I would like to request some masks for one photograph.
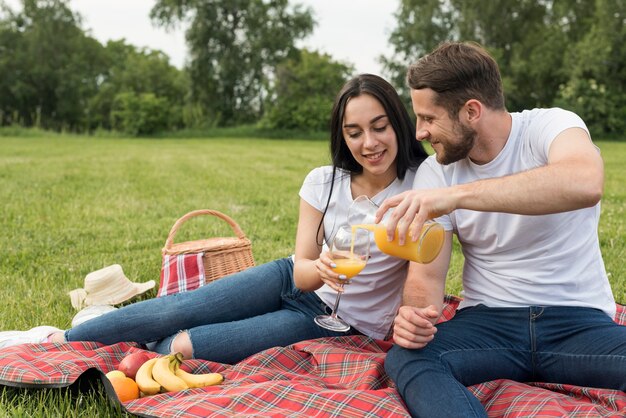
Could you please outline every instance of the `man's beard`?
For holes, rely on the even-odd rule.
[[[447,165],[458,161],[467,158],[474,144],[477,135],[476,131],[458,122],[454,124],[460,133],[460,140],[454,144],[445,144],[441,142],[444,151],[436,156],[438,162],[443,165]]]

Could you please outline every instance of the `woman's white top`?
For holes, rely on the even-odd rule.
[[[338,311],[338,316],[362,333],[376,339],[383,339],[389,332],[400,304],[403,285],[406,278],[408,261],[386,255],[377,248],[372,236],[370,258],[364,270],[352,279],[350,284],[345,286]],[[332,195],[325,215],[323,224],[325,240],[328,243],[340,227],[349,225],[347,221],[348,210],[353,200],[350,185],[351,178],[349,172],[337,169]],[[326,207],[332,179],[332,166],[324,166],[313,169],[306,177],[299,193],[301,198],[322,213]],[[410,189],[413,185],[415,170],[408,170],[403,180],[396,179],[386,188],[371,199],[378,206],[387,198]],[[328,306],[333,307],[337,292],[328,286],[324,285],[315,292]],[[324,250],[328,249],[325,243]],[[310,227],[316,228],[317,224]]]

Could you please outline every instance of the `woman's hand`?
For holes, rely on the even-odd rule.
[[[346,284],[350,282],[344,275],[340,275],[333,270],[334,263],[331,257],[329,252],[325,251],[321,253],[319,258],[315,261],[315,265],[317,269],[320,280],[325,284],[329,286],[336,291],[340,292],[344,291],[340,284]]]

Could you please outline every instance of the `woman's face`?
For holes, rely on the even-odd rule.
[[[346,104],[342,129],[344,139],[355,160],[363,167],[363,172],[378,175],[391,175],[396,176],[396,158],[398,150],[397,140],[395,132],[381,103],[375,98],[367,93],[351,98]]]

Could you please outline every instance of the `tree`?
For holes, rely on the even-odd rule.
[[[454,12],[443,7],[443,0],[401,0],[398,11],[394,14],[397,26],[390,35],[389,41],[394,50],[391,56],[384,56],[380,57],[382,63],[391,80],[406,101],[409,96],[405,80],[407,66],[412,62],[432,49],[441,42],[451,38],[454,28]]]
[[[597,0],[593,9],[591,27],[577,43],[567,50],[563,66],[568,69],[568,81],[560,85],[556,104],[568,108],[584,116],[586,122],[595,132],[603,134],[623,134],[626,128],[626,1]]]
[[[161,130],[182,127],[182,111],[189,88],[189,83],[186,74],[169,63],[169,58],[161,52],[129,45],[123,40],[108,42],[105,49],[107,66],[107,70],[99,84],[99,91],[89,100],[90,129],[99,128],[107,129],[116,128],[132,134],[147,134]],[[158,114],[163,120],[158,123],[150,121],[149,126],[142,127],[136,124],[149,119],[141,117],[132,122],[133,129],[126,128],[127,124],[120,124],[120,109],[126,109],[122,113],[129,115],[129,109],[133,108],[132,104],[145,103],[144,110],[158,103]],[[161,105],[167,110],[162,112]],[[113,111],[117,112],[117,116],[112,115]]]
[[[444,40],[477,41],[487,48],[497,60],[502,72],[508,108],[514,110],[538,106],[549,106],[554,102],[560,86],[569,79],[569,69],[564,66],[565,53],[589,31],[596,7],[595,0],[522,0],[513,2],[508,0],[402,0],[397,14],[398,24],[390,38],[396,54],[385,59],[387,71],[398,81],[403,83],[407,66]]]
[[[263,125],[273,129],[295,129],[313,131],[328,130],[333,101],[338,91],[353,71],[353,66],[333,61],[329,55],[302,50],[298,57],[292,58],[278,65],[276,73],[273,100],[262,122]]]
[[[4,8],[6,16],[0,24],[0,90],[0,101],[3,123],[22,123],[28,126],[35,125],[44,128],[77,130],[85,124],[87,101],[97,90],[97,79],[104,71],[103,47],[94,39],[85,35],[80,26],[80,20],[68,7],[65,0],[23,0],[23,9],[19,14]]]
[[[167,26],[184,21],[191,22],[186,34],[191,57],[189,67],[192,88],[191,97],[192,101],[199,104],[216,123],[223,125],[254,121],[263,114],[267,86],[274,67],[295,52],[294,42],[312,32],[313,22],[310,10],[297,6],[290,9],[286,0],[158,0],[151,12],[151,17],[160,24]]]
[[[138,94],[134,92],[123,92],[116,95],[112,104],[112,108],[110,113],[111,127],[116,130],[126,133],[133,136],[142,135],[149,135],[166,129],[168,124],[169,105],[167,99],[157,96],[152,93],[144,93]]]

